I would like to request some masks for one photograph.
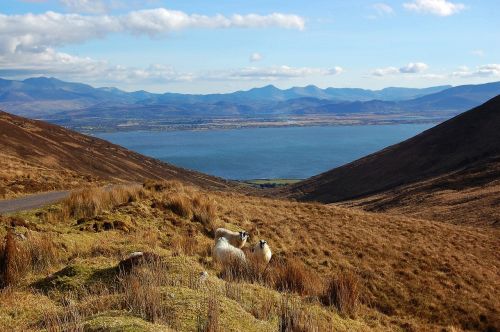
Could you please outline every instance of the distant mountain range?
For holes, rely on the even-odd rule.
[[[160,94],[144,91],[126,92],[116,88],[94,88],[87,84],[66,82],[53,78],[39,77],[17,81],[0,79],[0,102],[11,102],[49,100],[63,100],[86,99],[90,102],[94,101],[105,102],[116,102],[148,104],[181,103],[204,103],[233,102],[237,103],[255,101],[282,101],[306,97],[320,99],[343,101],[363,101],[376,100],[393,101],[411,99],[445,90],[452,86],[446,85],[420,89],[391,87],[380,90],[370,90],[354,88],[331,88],[322,89],[312,85],[304,87],[295,87],[283,90],[279,89],[272,85],[268,85],[260,88],[254,88],[247,91],[239,91],[231,93],[217,94],[190,94],[168,93]]]
[[[409,121],[414,117],[420,119],[431,117],[439,120],[446,119],[461,112],[481,104],[500,93],[500,82],[452,87],[448,86],[439,86],[422,89],[402,88],[387,88],[380,90],[370,90],[350,88],[330,88],[322,89],[312,85],[281,90],[271,85],[246,91],[238,91],[233,93],[200,95],[171,93],[157,94],[144,91],[127,92],[114,88],[95,88],[87,84],[65,82],[54,78],[39,77],[18,81],[0,79],[0,109],[19,115],[45,120],[70,127],[89,126],[97,122],[113,127],[129,122],[146,123],[150,121],[160,121],[175,122],[181,120],[187,122],[201,122],[211,118],[258,118],[262,119],[281,117],[323,116],[350,117],[362,115],[393,115],[397,118],[401,113]]]

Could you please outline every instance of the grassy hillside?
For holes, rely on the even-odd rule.
[[[498,214],[494,212],[488,220],[488,203],[494,203],[493,208],[498,207],[499,193],[498,183],[500,162],[500,95],[484,104],[436,126],[412,138],[347,164],[301,182],[285,187],[279,192],[282,197],[289,197],[307,201],[317,201],[329,203],[361,199],[365,202],[376,202],[374,210],[382,211],[411,210],[433,211],[433,219],[462,221],[467,218],[473,224],[476,209],[483,212],[483,217],[477,222],[492,224],[498,222]],[[462,200],[442,199],[442,195],[467,195]],[[439,205],[441,209],[432,209]],[[383,199],[375,195],[383,195]],[[477,202],[470,205],[471,200]]]
[[[134,152],[100,139],[80,134],[55,125],[16,116],[0,111],[0,199],[28,193],[57,189],[78,187],[89,183],[142,181],[149,178],[156,179],[178,179],[207,188],[219,189],[233,187],[234,183],[200,173],[180,168]]]
[[[0,235],[6,238],[0,255],[4,287],[0,292],[0,330],[173,331],[422,331],[494,330],[499,327],[500,302],[498,270],[500,235],[496,229],[478,229],[322,205],[253,197],[233,193],[209,191],[174,182],[150,182],[143,186],[131,186],[105,191],[95,188],[76,193],[60,204],[44,209],[1,219]],[[212,261],[211,253],[213,228],[220,226],[250,231],[252,244],[262,238],[268,241],[275,254],[268,268],[252,264],[246,268],[224,269]],[[131,271],[119,271],[116,264],[133,251],[148,251],[150,259]],[[206,280],[199,277],[202,271],[209,272]],[[16,231],[7,236],[8,229]]]

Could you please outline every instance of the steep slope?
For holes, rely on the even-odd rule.
[[[461,191],[475,187],[498,186],[500,154],[500,95],[486,103],[426,131],[410,139],[343,166],[283,189],[281,193],[284,196],[329,203],[364,197],[411,184],[422,182],[419,188],[429,188],[422,191],[422,195],[428,195],[437,190],[452,190]],[[409,204],[418,207],[419,201],[406,201],[400,197],[399,201],[401,205]],[[423,181],[431,181],[432,191]],[[496,191],[496,203],[500,197]],[[490,222],[496,222],[493,215]],[[473,197],[470,193],[469,200]]]
[[[500,226],[500,156],[484,162],[472,165],[458,171],[415,183],[404,185],[373,195],[359,199],[340,203],[340,205],[347,207],[360,207],[367,211],[378,212],[386,212],[408,216],[461,224]]]
[[[161,179],[180,179],[207,188],[220,189],[232,186],[230,182],[214,177],[176,167],[128,150],[100,139],[80,134],[57,126],[12,115],[4,112],[0,112],[0,188],[0,196],[12,196],[16,193],[25,193],[76,186],[84,182],[103,181],[140,181],[146,178]]]

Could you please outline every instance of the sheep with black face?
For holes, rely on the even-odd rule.
[[[269,263],[272,257],[272,252],[266,240],[259,240],[259,242],[253,246],[252,251],[252,255],[255,260],[260,263],[265,264]]]
[[[215,242],[217,243],[218,239],[222,237],[227,239],[228,242],[233,246],[237,248],[242,248],[245,244],[248,238],[249,238],[249,234],[245,231],[234,232],[224,228],[218,228],[215,232]]]

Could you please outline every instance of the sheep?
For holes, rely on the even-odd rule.
[[[235,262],[244,263],[246,262],[245,254],[242,250],[231,245],[228,240],[224,237],[219,237],[213,249],[213,256],[214,260],[221,263],[225,265],[235,263]]]
[[[235,247],[240,249],[244,246],[246,242],[249,237],[249,235],[246,231],[234,232],[224,228],[218,228],[215,232],[215,242],[217,243],[218,239],[222,237],[226,238],[231,245]]]
[[[256,244],[254,245],[251,251],[252,252],[252,256],[257,262],[265,264],[269,263],[272,257],[272,252],[269,246],[265,240],[261,240]]]

